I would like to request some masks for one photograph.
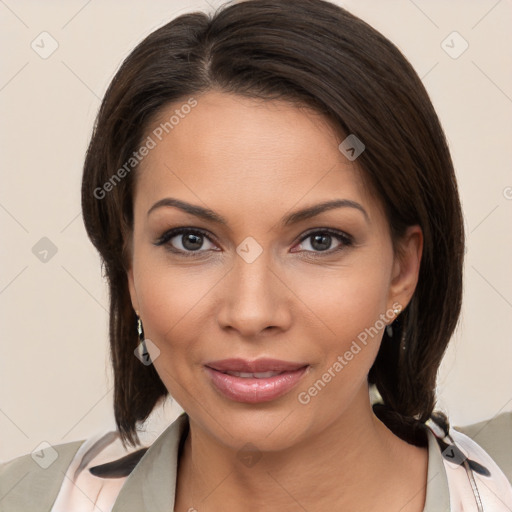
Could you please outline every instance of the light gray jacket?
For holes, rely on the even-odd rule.
[[[128,476],[116,499],[112,512],[171,512],[174,507],[176,476],[179,444],[188,427],[188,416],[182,413],[151,445]],[[58,458],[49,468],[43,469],[35,463],[30,454],[19,457],[0,465],[0,512],[50,512],[58,494],[66,472],[74,456],[85,440],[52,446],[58,453]],[[454,429],[468,436],[488,453],[510,482],[512,482],[512,412],[501,414],[490,420],[463,427],[454,427]],[[428,484],[424,512],[450,512],[450,493],[447,476],[446,466],[443,462],[443,453],[434,434],[429,430]]]

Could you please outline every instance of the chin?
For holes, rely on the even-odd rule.
[[[251,404],[223,401],[210,401],[211,407],[207,408],[208,412],[214,410],[215,414],[210,415],[203,410],[198,410],[201,420],[196,416],[198,422],[202,423],[202,428],[207,430],[223,444],[229,446],[237,451],[247,444],[253,445],[260,451],[277,451],[286,449],[299,442],[314,421],[314,416],[311,410],[306,412],[305,408],[294,402],[295,394],[283,400],[268,402],[264,404]]]

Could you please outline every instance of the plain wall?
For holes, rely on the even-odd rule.
[[[1,166],[0,211],[1,246],[0,253],[0,460],[33,451],[42,441],[57,444],[85,438],[114,426],[112,410],[112,376],[109,364],[107,329],[108,300],[98,257],[87,238],[80,213],[80,187],[83,158],[100,100],[116,70],[135,45],[152,31],[182,13],[220,5],[220,1],[62,1],[8,0],[0,3],[2,63],[0,72]],[[458,177],[467,232],[464,306],[460,324],[441,367],[438,385],[439,407],[448,412],[453,425],[463,425],[492,417],[501,411],[512,411],[512,347],[510,329],[512,317],[512,29],[512,3],[504,1],[351,0],[342,4],[391,39],[412,63],[425,84],[447,134]],[[182,410],[170,401],[164,410],[155,411],[149,422],[149,436],[153,438]],[[48,32],[58,42],[58,49],[45,60],[32,48],[31,43],[41,52],[50,51],[52,42],[42,31]],[[453,58],[465,42],[451,32],[457,31],[469,46],[458,58]]]

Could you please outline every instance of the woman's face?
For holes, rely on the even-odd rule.
[[[280,450],[313,436],[344,418],[356,419],[368,404],[367,374],[377,354],[385,326],[394,319],[393,307],[407,305],[416,283],[422,244],[420,228],[410,228],[402,244],[403,256],[394,257],[389,229],[379,202],[364,186],[356,161],[349,161],[338,148],[343,139],[321,115],[278,101],[259,101],[211,91],[196,98],[192,108],[182,108],[188,101],[165,108],[147,134],[154,142],[139,167],[135,192],[132,264],[128,277],[133,306],[143,321],[145,335],[160,351],[152,351],[156,370],[169,391],[197,426],[219,441],[236,449],[249,441],[261,450]],[[302,215],[296,213],[330,201],[340,201],[339,206]],[[278,363],[252,367],[252,362],[270,358],[289,364],[288,370]],[[178,201],[203,214],[197,216],[176,206]],[[174,123],[162,127],[175,114]]]

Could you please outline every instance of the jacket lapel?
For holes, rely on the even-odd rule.
[[[183,412],[158,438],[150,447],[127,479],[121,490],[114,506],[111,512],[172,512],[174,509],[179,446],[181,438],[188,427],[188,416]],[[429,449],[426,502],[423,512],[450,512],[450,501],[448,484],[446,472],[438,444],[433,433],[427,428]]]
[[[431,430],[427,427],[428,441],[428,452],[427,489],[424,509],[423,512],[450,512],[450,498],[448,482],[446,471],[439,446],[435,436]]]
[[[181,438],[188,427],[188,416],[183,412],[158,438],[149,448],[126,480],[111,512],[172,512],[174,508],[179,447]]]

